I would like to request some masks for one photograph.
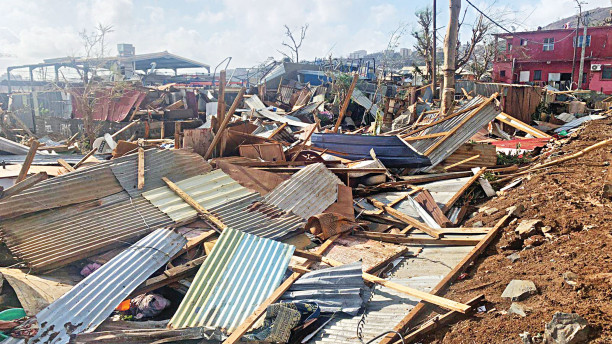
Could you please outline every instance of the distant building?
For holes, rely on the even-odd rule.
[[[402,48],[400,49],[400,53],[403,59],[404,58],[408,58],[410,57],[412,52],[411,49],[407,48]]]
[[[586,45],[582,88],[612,94],[612,27],[606,26],[588,28],[586,39],[584,39],[583,30],[579,30],[577,38],[575,29],[563,29],[543,30],[496,35],[500,52],[496,58],[493,67],[493,79],[498,82],[531,84],[536,85],[544,85],[548,84],[563,90],[567,89],[571,84],[575,90],[578,80],[581,50],[582,46]],[[574,60],[574,50],[576,54]]]
[[[349,54],[349,58],[354,59],[364,58],[367,54],[367,51],[365,50],[358,50]]]

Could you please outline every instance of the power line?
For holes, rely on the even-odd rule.
[[[528,42],[534,43],[542,45],[546,43],[541,42],[533,41],[524,37],[519,36],[512,32],[507,29],[500,24],[495,21],[468,0],[465,1],[470,5],[477,11],[491,22],[500,28],[508,33],[513,35]],[[552,43],[558,43],[568,38],[574,34],[573,30],[571,33],[570,33],[566,36]]]

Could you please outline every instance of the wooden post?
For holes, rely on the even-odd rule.
[[[312,135],[317,128],[318,127],[319,119],[315,117],[315,124],[310,131],[304,141],[300,146],[293,156],[291,160],[290,159],[291,162],[295,161],[297,157],[305,147],[307,143],[310,139]]]
[[[426,233],[432,237],[436,239],[441,238],[441,233],[421,222],[395,209],[373,198],[368,198],[368,201],[377,208],[385,210],[388,214],[398,219],[403,222],[416,228]]]
[[[224,121],[225,109],[226,106],[225,101],[225,96],[226,74],[226,70],[220,71],[219,82],[218,102],[217,107],[217,126],[222,123]],[[218,131],[218,126],[215,130]]]
[[[137,185],[137,189],[140,190],[144,188],[145,182],[145,152],[143,147],[138,147],[138,158]]]
[[[203,217],[210,222],[220,231],[226,230],[227,226],[219,219],[202,206],[190,196],[182,190],[174,183],[167,178],[162,176],[162,179],[173,192],[174,192],[182,199],[192,207]]]
[[[27,176],[27,174],[32,163],[34,159],[36,153],[39,146],[40,145],[38,141],[34,140],[33,140],[30,147],[20,171],[15,183],[18,183],[24,180]]]
[[[209,158],[212,154],[216,146],[219,142],[233,114],[237,108],[239,103],[242,99],[246,90],[243,86],[234,100],[234,101],[230,109],[227,113],[217,132],[214,137],[212,142],[207,151],[204,157],[205,160]]]
[[[32,186],[41,181],[45,180],[49,177],[46,172],[40,172],[29,177],[18,183],[17,183],[0,193],[0,198],[4,198],[12,196],[19,193],[24,190]]]
[[[352,94],[357,82],[359,75],[356,73],[354,73],[352,82],[346,95],[340,111],[339,116],[333,130],[334,133],[338,133],[337,132],[344,117],[349,104],[351,99]]]
[[[72,172],[76,170],[75,169],[63,159],[58,159],[57,161],[59,165],[65,168],[68,172]]]
[[[177,121],[176,123],[175,121],[174,140],[174,148],[176,149],[180,149],[181,147],[181,139],[180,141],[181,136],[180,132],[181,132],[182,123]]]
[[[449,22],[444,43],[444,65],[443,69],[444,75],[444,87],[442,92],[441,107],[442,114],[447,114],[454,100],[455,88],[455,79],[456,57],[458,33],[458,24],[461,6],[461,0],[449,0]]]

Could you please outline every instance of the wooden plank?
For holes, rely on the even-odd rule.
[[[429,155],[447,139],[457,132],[457,131],[471,119],[475,116],[483,109],[497,98],[498,94],[497,92],[492,95],[486,100],[477,108],[471,113],[464,118],[448,132],[448,134],[437,141],[425,151],[424,155]]]
[[[354,72],[352,82],[346,95],[342,106],[339,113],[339,116],[334,127],[332,131],[333,133],[337,133],[338,130],[344,117],[349,104],[351,99],[352,94],[357,82],[359,76],[356,72],[355,74]]]
[[[226,70],[221,70],[219,77],[219,87],[217,109],[217,113],[216,117],[217,117],[216,127],[214,129],[218,133],[219,125],[224,122],[226,102],[225,104],[226,75]]]
[[[425,224],[393,208],[388,206],[381,202],[373,198],[367,198],[368,201],[377,208],[385,210],[388,214],[407,224],[412,226],[426,233],[436,239],[438,239],[442,236],[439,232]]]
[[[175,121],[174,138],[174,148],[177,149],[181,148],[181,131],[182,123],[177,121],[176,123]]]
[[[519,130],[528,133],[537,138],[551,138],[551,136],[513,117],[503,112],[496,117],[496,119]]]
[[[478,154],[455,163],[444,167],[442,168],[446,171],[450,169],[468,162],[479,158],[480,156],[480,154]]]
[[[377,173],[384,174],[387,170],[384,168],[336,168],[330,167],[332,168],[328,168],[331,172],[336,173],[350,173],[354,172],[359,173]],[[274,172],[297,172],[301,170],[301,168],[287,167],[255,167],[258,169]]]
[[[206,259],[206,255],[190,261],[186,263],[172,268],[165,271],[160,275],[148,279],[139,286],[130,294],[129,298],[145,293],[150,292],[164,286],[178,281],[195,273]]]
[[[65,168],[68,172],[72,172],[76,170],[75,169],[63,159],[58,159],[57,161],[59,165]]]
[[[408,142],[412,141],[416,141],[426,139],[438,137],[447,135],[449,133],[447,132],[438,132],[440,133],[436,133],[419,136],[415,136],[402,138],[403,140]]]
[[[40,172],[35,174],[28,177],[22,181],[4,190],[0,194],[0,198],[4,198],[12,196],[21,192],[41,181],[45,180],[49,177],[46,172]]]
[[[162,180],[166,183],[168,187],[187,203],[191,206],[206,220],[212,223],[217,230],[222,231],[228,227],[225,224],[206,209],[198,203],[190,196],[182,190],[174,183],[166,177],[162,177]]]
[[[436,222],[442,227],[446,227],[450,226],[452,222],[448,219],[444,213],[440,208],[429,191],[425,189],[413,198],[423,208],[429,213]],[[439,229],[436,230],[440,231]]]
[[[391,202],[387,204],[387,206],[392,207],[393,207],[401,202],[406,199],[409,195],[408,193],[397,198]],[[380,215],[384,213],[386,211],[383,209],[378,209],[372,212],[371,213],[371,214],[378,215]]]
[[[431,293],[438,295],[442,293],[460,274],[464,272],[471,263],[476,260],[479,256],[497,236],[505,225],[511,216],[510,215],[506,215],[496,223],[494,227],[451,271],[432,289]],[[426,305],[422,302],[421,302],[416,306],[394,327],[394,331],[402,333],[410,326],[411,322],[424,312]],[[381,340],[380,344],[389,344],[397,335],[393,333],[386,336]]]
[[[383,233],[363,231],[353,232],[354,236],[387,242],[401,244],[437,245],[456,246],[473,246],[480,242],[480,239],[467,239],[463,238],[459,239],[451,239],[445,238],[435,239],[423,237],[409,237],[402,234]]]
[[[145,156],[145,152],[143,147],[139,147],[138,150],[138,160],[137,165],[138,163],[137,172],[137,189],[142,190],[140,189],[144,188],[145,182],[145,162],[144,160]]]
[[[460,190],[454,195],[451,198],[445,205],[443,211],[448,211],[454,204],[465,192],[483,173],[487,170],[486,168],[482,168],[479,172],[472,177],[466,184],[462,186]]]
[[[195,237],[188,240],[187,244],[170,259],[170,261],[177,258],[178,257],[192,249],[202,244],[210,239],[214,236],[217,235],[217,232],[213,230],[210,230]]]
[[[383,260],[368,268],[365,272],[372,274],[376,274],[380,269],[384,268],[398,258],[404,255],[409,251],[409,247],[403,247],[401,250]]]
[[[422,336],[434,330],[450,323],[458,316],[462,313],[451,311],[439,316],[437,316],[431,319],[422,325],[417,329],[404,336],[403,342],[399,340],[394,344],[410,343]],[[482,294],[474,298],[465,303],[473,308],[477,306],[485,301],[484,295]]]
[[[292,284],[300,278],[305,272],[294,272],[263,302],[256,308],[253,312],[241,325],[237,327],[223,343],[224,344],[233,344],[238,342],[241,338],[265,312],[268,306],[274,303],[290,288]],[[323,254],[340,235],[336,235],[327,239],[315,252],[320,255]],[[313,261],[307,261],[300,267],[307,269],[315,262]]]
[[[39,145],[40,145],[38,141],[34,140],[33,140],[30,147],[20,171],[15,183],[18,183],[22,181],[26,178],[31,165],[33,161]]]
[[[246,90],[243,86],[239,92],[232,105],[226,115],[217,132],[214,137],[212,142],[208,149],[207,153],[205,154],[204,159],[207,160],[212,154],[216,146],[219,142],[229,122],[237,108],[239,103],[242,99]]]
[[[269,135],[268,138],[271,139],[282,131],[284,130],[284,129],[287,125],[287,123],[283,123]]]

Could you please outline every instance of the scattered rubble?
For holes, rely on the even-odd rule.
[[[501,296],[503,298],[507,298],[513,301],[521,301],[525,299],[529,296],[537,293],[537,289],[535,285],[532,281],[526,280],[512,280],[506,287],[503,292]]]

